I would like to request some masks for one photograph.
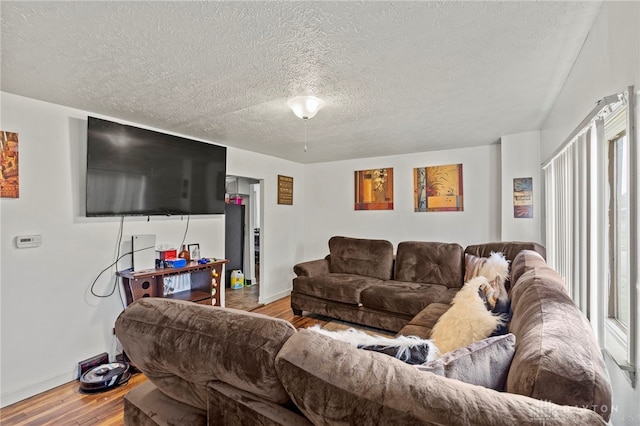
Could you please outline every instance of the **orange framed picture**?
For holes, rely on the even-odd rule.
[[[355,171],[355,197],[354,210],[394,210],[393,179],[393,168],[379,168],[377,169]]]
[[[435,212],[464,211],[463,196],[463,183],[462,164],[453,164],[437,166],[414,168],[414,212]]]
[[[19,172],[18,149],[18,133],[10,132],[0,131],[0,197],[7,198],[19,198]]]

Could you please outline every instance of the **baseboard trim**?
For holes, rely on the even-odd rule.
[[[15,390],[4,392],[0,394],[0,408],[3,408],[7,406],[26,399],[70,382],[73,381],[73,373],[65,372],[67,373],[61,373],[57,375],[40,382],[30,384]],[[77,376],[77,371],[74,372]]]
[[[291,294],[291,289],[288,289],[273,295],[265,296],[264,298],[260,297],[259,299],[259,303],[261,303],[265,305],[271,303],[288,296]]]

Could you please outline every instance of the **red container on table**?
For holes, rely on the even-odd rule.
[[[162,261],[166,261],[168,259],[172,259],[177,258],[177,250],[175,249],[170,249],[172,250],[168,250],[158,251],[158,259]]]

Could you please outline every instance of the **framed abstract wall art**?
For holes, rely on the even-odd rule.
[[[414,168],[414,212],[432,212],[463,211],[463,183],[462,164],[446,165]]]
[[[514,178],[513,187],[513,196],[514,218],[533,218],[533,198],[532,177],[525,178]]]
[[[7,198],[19,198],[19,177],[18,144],[18,133],[1,131],[0,132],[0,197]]]
[[[393,168],[380,168],[378,169],[355,171],[355,201],[354,210],[394,210],[393,179]]]

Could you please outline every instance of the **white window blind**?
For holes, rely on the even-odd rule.
[[[637,203],[637,165],[638,157],[635,138],[634,118],[635,98],[632,86],[627,92],[606,97],[600,100],[592,111],[571,134],[565,143],[543,165],[545,189],[546,247],[548,263],[564,277],[568,293],[596,330],[601,344],[634,384],[636,364],[636,327],[635,308],[637,301],[636,283],[638,282],[638,260]],[[628,181],[621,180],[623,187],[611,187],[611,142],[626,135],[629,151],[625,164],[629,167]],[[628,225],[616,227],[612,218],[615,205],[620,218],[628,221]],[[613,192],[622,189],[622,208],[611,203]],[[621,322],[612,320],[624,320],[625,327],[615,326]],[[621,255],[625,255],[624,262],[620,262]],[[630,198],[624,198],[628,191]]]
[[[564,277],[567,290],[575,302],[585,315],[589,316],[588,286],[589,276],[588,262],[589,256],[588,231],[589,225],[590,183],[588,179],[588,173],[590,157],[591,131],[588,129],[575,137],[544,169],[546,200],[545,208],[547,221],[546,232],[547,262]]]

